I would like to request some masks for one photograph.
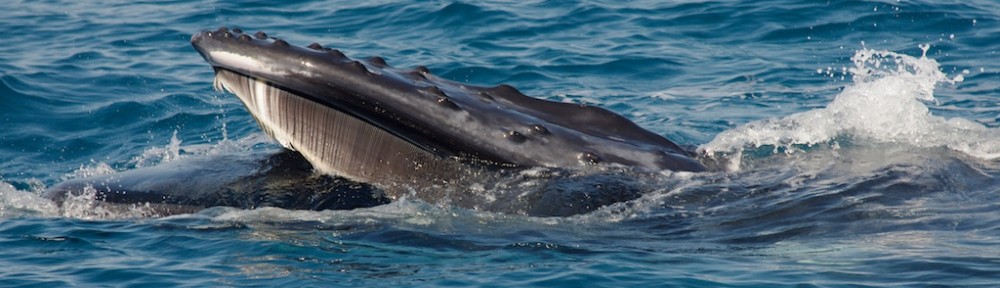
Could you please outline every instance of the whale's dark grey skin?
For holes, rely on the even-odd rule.
[[[216,87],[237,94],[265,131],[285,147],[300,152],[318,171],[380,186],[399,184],[426,186],[451,182],[470,173],[480,173],[479,167],[521,168],[528,167],[578,167],[597,164],[626,166],[652,170],[703,171],[704,167],[677,145],[661,136],[643,129],[624,117],[599,107],[547,101],[526,96],[511,86],[479,87],[441,79],[422,67],[409,70],[395,69],[378,57],[362,61],[352,60],[340,52],[314,43],[306,48],[291,45],[282,40],[269,38],[262,31],[250,36],[237,29],[221,28],[192,35],[191,44],[216,70]]]
[[[560,103],[528,97],[509,85],[481,87],[445,80],[430,73],[427,68],[399,69],[391,67],[381,58],[375,57],[362,61],[353,60],[338,51],[315,44],[300,48],[258,32],[251,36],[238,29],[221,29],[194,34],[190,43],[216,71],[214,88],[235,93],[265,132],[288,150],[262,159],[216,156],[183,160],[114,174],[67,181],[49,189],[46,196],[58,202],[91,188],[106,205],[153,204],[156,216],[183,213],[214,206],[249,208],[272,206],[293,209],[345,209],[373,206],[411,195],[429,203],[443,200],[457,206],[492,211],[541,216],[562,216],[588,212],[609,204],[631,200],[659,186],[635,180],[636,173],[663,171],[701,171],[706,168],[674,143],[602,108],[578,104]]]
[[[369,207],[390,203],[382,192],[368,184],[355,182],[344,178],[317,174],[312,171],[311,165],[295,152],[285,150],[278,153],[263,155],[235,155],[231,154],[207,155],[176,160],[151,167],[134,169],[118,173],[67,180],[47,189],[43,196],[61,205],[70,197],[79,196],[90,190],[98,204],[113,211],[123,211],[139,206],[150,216],[161,216],[195,212],[209,207],[222,206],[250,209],[261,207],[274,207],[303,210],[351,209]]]
[[[68,201],[83,201],[83,205],[95,205],[118,215],[165,216],[184,213],[193,213],[207,208],[221,206],[249,209],[271,207],[299,210],[342,210],[378,206],[392,201],[383,190],[366,183],[357,182],[341,177],[317,174],[309,163],[298,152],[283,150],[273,154],[267,153],[203,155],[183,158],[154,166],[133,169],[117,173],[69,180],[50,187],[44,196],[64,207]],[[624,169],[537,169],[515,173],[490,173],[468,178],[469,182],[478,182],[474,187],[458,185],[441,186],[412,195],[427,202],[443,200],[454,206],[509,214],[539,216],[566,216],[585,213],[610,204],[636,199],[646,192],[661,189],[672,184],[642,178],[650,175],[635,174]]]

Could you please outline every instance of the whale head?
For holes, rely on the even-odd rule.
[[[286,148],[298,151],[320,172],[371,183],[410,182],[452,178],[464,167],[579,167],[591,165],[619,165],[652,170],[701,171],[704,167],[673,142],[640,127],[631,121],[606,109],[588,105],[552,102],[527,96],[509,85],[484,87],[455,82],[435,76],[426,68],[400,69],[389,66],[384,59],[377,57],[361,60],[351,59],[339,51],[316,44],[300,47],[258,32],[252,35],[237,29],[222,28],[195,34],[191,39],[192,45],[215,70],[215,88],[235,93],[266,133]]]

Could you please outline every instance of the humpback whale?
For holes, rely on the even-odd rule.
[[[571,167],[604,163],[658,170],[700,171],[705,168],[674,143],[606,109],[589,105],[551,102],[527,96],[511,86],[480,87],[446,80],[431,74],[425,66],[407,70],[392,68],[383,58],[373,57],[365,61],[352,60],[339,51],[314,43],[306,47],[298,47],[260,32],[253,36],[224,28],[194,34],[191,44],[216,71],[215,86],[238,96],[263,129],[283,146],[300,152],[320,172],[342,176],[359,181],[384,185],[400,181],[411,183],[431,178],[447,180],[462,166],[531,167]]]
[[[706,168],[678,145],[609,110],[591,105],[553,102],[528,96],[508,84],[486,87],[456,82],[438,77],[422,66],[406,69],[391,67],[381,56],[356,61],[340,51],[315,43],[301,47],[259,32],[251,34],[223,27],[216,30],[199,32],[191,37],[191,45],[215,70],[214,89],[232,93],[242,102],[263,131],[283,147],[298,153],[316,172],[349,182],[370,185],[389,199],[415,194],[420,198],[434,200],[449,196],[435,190],[458,183],[481,182],[495,174],[537,167],[557,169],[585,169],[589,167],[626,167],[643,171],[702,171]],[[66,187],[78,187],[80,180],[49,193],[56,199],[66,194]],[[194,198],[172,193],[171,197],[188,199],[186,203],[199,203]],[[118,189],[124,189],[126,181],[116,180]],[[232,204],[207,201],[201,205]]]

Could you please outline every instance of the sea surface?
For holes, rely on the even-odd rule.
[[[404,287],[408,286],[573,287],[996,287],[1000,279],[1000,4],[994,0],[920,1],[505,1],[136,1],[0,0],[0,252],[0,287],[122,286]],[[660,185],[638,198],[569,217],[538,217],[490,212],[410,198],[371,208],[341,211],[213,208],[192,214],[148,218],[135,211],[105,211],[90,198],[59,207],[41,196],[46,188],[68,179],[119,172],[221,154],[273,153],[281,148],[266,137],[235,96],[212,90],[213,71],[190,46],[191,34],[222,26],[262,31],[301,47],[314,42],[339,49],[354,59],[380,55],[396,68],[423,65],[444,78],[477,85],[510,84],[537,98],[602,106],[695,151],[716,169],[701,173],[660,173],[643,181]]]

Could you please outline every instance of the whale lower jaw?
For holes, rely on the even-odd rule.
[[[386,186],[396,184],[414,184],[447,180],[463,170],[456,161],[436,156],[393,134],[348,113],[316,102],[303,95],[277,86],[265,81],[228,70],[219,68],[216,72],[214,86],[218,89],[228,91],[238,97],[265,133],[272,137],[283,147],[299,152],[320,173],[341,176],[356,181]]]

